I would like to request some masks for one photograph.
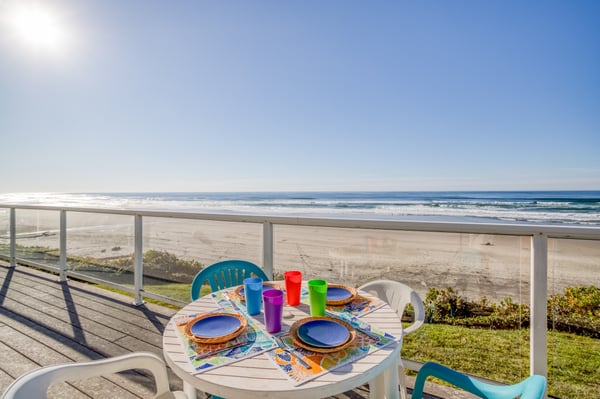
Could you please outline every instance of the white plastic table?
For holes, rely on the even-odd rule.
[[[402,330],[401,321],[396,313],[390,306],[384,306],[360,318],[400,339],[391,344],[351,363],[339,367],[299,386],[295,386],[275,365],[266,352],[194,375],[194,371],[185,354],[177,331],[172,322],[169,322],[163,334],[163,351],[166,362],[171,368],[184,382],[184,389],[190,398],[195,398],[196,389],[226,398],[247,399],[264,398],[279,399],[291,399],[320,398],[340,394],[370,382],[370,398],[395,399],[399,398],[397,366],[400,357]],[[217,306],[209,294],[185,306],[173,317],[216,310]],[[284,318],[283,323],[290,325],[295,321],[308,316],[309,307],[302,304],[296,307],[285,306],[284,311],[293,313],[293,318]]]

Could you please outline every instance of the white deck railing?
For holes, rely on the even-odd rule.
[[[330,228],[384,230],[503,235],[529,237],[531,242],[530,289],[531,328],[530,333],[530,373],[535,374],[547,375],[547,312],[548,290],[548,238],[600,240],[600,227],[561,226],[529,224],[511,224],[431,222],[349,219],[245,215],[135,210],[26,205],[0,204],[0,208],[10,209],[9,221],[10,265],[15,266],[18,260],[16,256],[16,213],[18,209],[60,212],[60,227],[59,244],[60,248],[59,267],[60,279],[64,281],[69,275],[93,282],[111,285],[111,283],[67,270],[67,212],[92,213],[134,216],[134,286],[133,290],[120,286],[123,290],[133,292],[136,304],[143,304],[143,297],[157,297],[143,290],[143,217],[151,217],[262,224],[262,265],[268,275],[273,276],[273,225],[304,226]]]

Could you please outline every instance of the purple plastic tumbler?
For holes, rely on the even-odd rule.
[[[266,329],[268,333],[275,333],[281,331],[282,313],[284,296],[283,291],[275,289],[264,291],[263,292],[264,309]]]

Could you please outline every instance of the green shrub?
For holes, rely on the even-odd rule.
[[[569,315],[573,313],[584,316],[596,317],[600,317],[600,291],[597,287],[591,286],[588,287],[582,286],[565,288],[563,295],[554,295],[549,298],[548,305],[548,311],[554,313],[564,315]]]
[[[471,327],[502,329],[515,329],[528,327],[530,322],[530,310],[527,305],[514,302],[511,298],[505,298],[498,304],[490,304],[485,296],[478,302],[469,301],[457,294],[450,286],[444,289],[432,288],[428,291],[424,302],[426,314],[426,320],[430,323],[437,323]],[[574,333],[595,338],[600,338],[600,290],[593,286],[587,287],[580,286],[566,288],[564,293],[551,296],[548,302],[548,327],[554,330]]]
[[[549,299],[548,303],[549,327],[553,328],[559,331],[573,332],[579,335],[589,336],[599,338],[600,336],[600,289],[594,286],[580,286],[576,287],[566,287],[563,295],[552,295]]]
[[[426,296],[425,302],[426,314],[427,319],[431,322],[440,321],[458,318],[470,317],[472,315],[470,307],[472,306],[461,297],[457,295],[451,287],[448,287],[444,289],[430,288]]]

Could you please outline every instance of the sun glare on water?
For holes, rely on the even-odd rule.
[[[6,22],[14,37],[17,44],[38,53],[43,53],[62,54],[67,50],[68,44],[68,37],[67,32],[56,10],[46,7],[39,3],[17,2],[12,9],[7,13],[5,22]]]

